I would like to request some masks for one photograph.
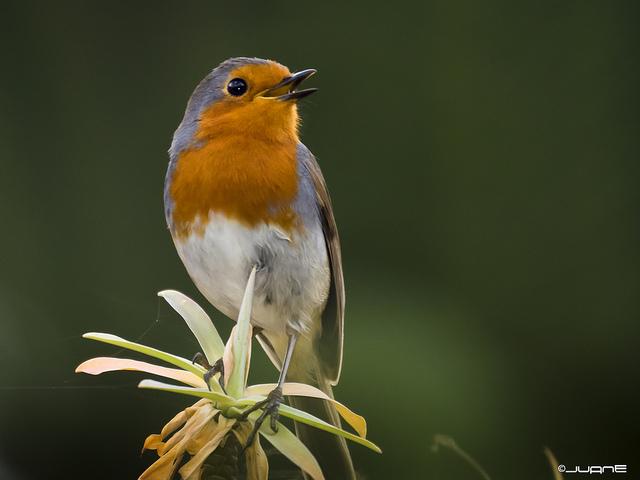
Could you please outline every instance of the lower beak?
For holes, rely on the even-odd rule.
[[[312,94],[318,90],[317,88],[311,88],[300,90],[295,89],[305,80],[317,72],[315,69],[306,69],[301,71],[297,72],[286,78],[274,86],[265,91],[260,95],[263,97],[272,98],[283,101],[298,100]]]

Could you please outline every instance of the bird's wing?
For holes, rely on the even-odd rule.
[[[304,150],[302,157],[305,166],[315,190],[317,208],[320,218],[327,247],[332,277],[332,284],[322,320],[322,331],[319,348],[323,371],[332,385],[337,385],[341,371],[343,352],[345,296],[345,290],[342,265],[340,241],[329,194],[325,181],[319,166],[312,153],[303,146]]]

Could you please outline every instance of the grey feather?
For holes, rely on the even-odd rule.
[[[343,354],[345,294],[340,242],[336,223],[328,190],[319,166],[313,155],[301,142],[298,149],[298,157],[302,171],[301,175],[309,180],[301,184],[310,184],[313,189],[316,212],[321,222],[329,256],[332,281],[329,297],[322,319],[322,331],[318,346],[324,372],[331,384],[336,385],[340,377]],[[330,311],[331,304],[335,305],[335,312]]]

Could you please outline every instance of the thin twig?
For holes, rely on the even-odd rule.
[[[543,451],[552,469],[553,477],[554,475],[554,480],[563,480],[563,476],[558,468],[559,464],[554,454],[548,447],[544,447]]]
[[[484,480],[491,480],[490,476],[478,462],[459,446],[457,444],[453,438],[442,434],[434,434],[432,449],[436,453],[439,447],[446,447],[455,453],[467,462],[473,469],[477,471]]]

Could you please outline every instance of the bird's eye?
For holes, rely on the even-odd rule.
[[[247,90],[247,84],[243,79],[239,78],[235,78],[230,81],[227,86],[227,90],[230,95],[236,96],[240,96],[244,94]]]

